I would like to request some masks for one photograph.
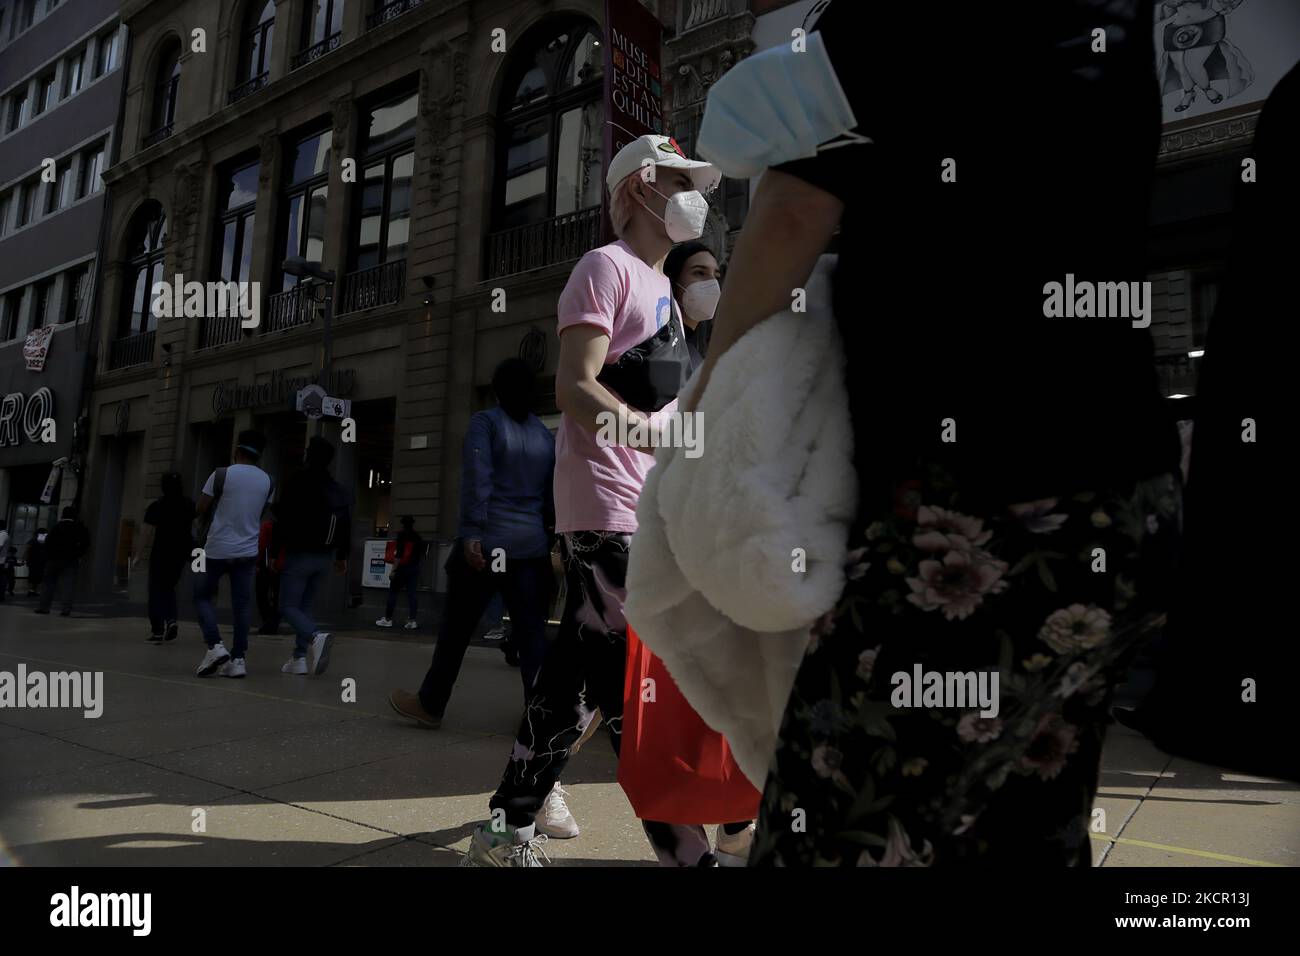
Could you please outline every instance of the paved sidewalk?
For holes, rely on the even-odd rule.
[[[150,646],[141,622],[115,617],[41,617],[21,604],[0,606],[0,672],[18,669],[104,671],[104,715],[92,721],[71,710],[0,709],[0,859],[27,865],[456,865],[504,766],[522,697],[519,675],[495,649],[470,648],[442,731],[423,730],[394,717],[386,702],[391,687],[416,688],[430,659],[429,637],[374,636],[372,631],[339,634],[327,675],[314,679],[279,674],[293,644],[289,637],[252,637],[247,680],[192,677],[204,649],[191,622],[171,645]],[[1140,737],[1117,725],[1107,746],[1100,798],[1107,833],[1093,837],[1097,861],[1106,866],[1296,865],[1300,860],[1300,786],[1233,774],[1164,755]],[[564,781],[583,834],[573,841],[551,841],[546,850],[559,865],[653,865],[653,856],[616,780],[616,765],[606,741],[598,735],[571,761]],[[343,702],[343,681],[355,680],[356,703]]]

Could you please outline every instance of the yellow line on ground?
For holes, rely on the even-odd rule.
[[[1265,867],[1283,867],[1283,864],[1255,860],[1231,855],[1174,846],[1122,837],[1115,838],[1102,834],[1093,833],[1089,835],[1095,840],[1104,842],[1131,845],[1212,859],[1226,862]]]

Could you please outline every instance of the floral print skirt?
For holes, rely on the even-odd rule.
[[[896,487],[892,511],[870,516],[854,528],[848,582],[839,603],[816,625],[784,716],[778,749],[765,790],[751,866],[1091,865],[1089,828],[1111,692],[1140,644],[1163,624],[1181,527],[1181,491],[1176,475],[1161,475],[1118,491],[1087,492],[993,509],[963,509],[959,490],[943,470],[930,464]],[[974,676],[990,691],[977,703]]]

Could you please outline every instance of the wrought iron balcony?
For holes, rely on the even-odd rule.
[[[367,29],[374,29],[400,16],[421,5],[425,0],[392,0],[367,17]]]
[[[232,89],[228,96],[228,105],[232,105],[238,101],[260,90],[269,84],[269,71],[250,79]]]
[[[200,333],[199,349],[209,349],[237,342],[242,338],[241,317],[237,314],[213,316],[204,318]]]
[[[153,360],[154,354],[156,331],[149,331],[115,339],[110,343],[108,369],[113,370],[150,364]]]
[[[338,32],[311,46],[294,55],[291,65],[291,69],[296,69],[320,58],[336,49],[341,45],[342,33]]]
[[[497,278],[540,268],[577,259],[599,244],[601,213],[600,207],[596,206],[576,212],[490,234],[488,238],[488,279]]]
[[[170,123],[153,131],[146,136],[144,140],[144,147],[148,148],[159,143],[168,138],[172,135],[174,128],[174,123]]]
[[[350,273],[342,277],[341,294],[335,301],[335,311],[338,315],[399,304],[405,296],[406,268],[406,259],[400,259]]]
[[[267,333],[277,332],[311,325],[323,309],[323,299],[319,297],[314,284],[301,283],[288,290],[271,296],[266,320],[263,324],[263,331]],[[328,284],[325,289],[326,296],[333,291]]]

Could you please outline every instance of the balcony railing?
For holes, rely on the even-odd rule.
[[[228,95],[228,105],[232,105],[238,101],[256,92],[269,84],[269,71],[250,79],[232,89]]]
[[[599,244],[601,211],[599,206],[494,233],[488,236],[488,279],[497,278],[577,259]]]
[[[334,301],[337,315],[397,304],[405,297],[406,259],[401,259],[384,263],[377,266],[347,274],[342,278],[341,295]]]
[[[172,135],[174,128],[174,123],[170,123],[153,131],[146,136],[144,140],[144,147],[147,148],[157,144],[168,138]]]
[[[115,339],[110,343],[108,369],[114,370],[149,364],[153,362],[156,331],[150,331]]]
[[[313,285],[303,283],[283,292],[271,296],[266,320],[263,324],[263,331],[267,333],[283,331],[312,324],[323,308],[323,299],[319,299]],[[327,285],[326,294],[331,291]]]
[[[209,349],[233,343],[239,341],[242,336],[241,318],[237,313],[233,315],[212,316],[204,318],[200,335],[199,349]]]
[[[392,0],[367,17],[367,29],[374,29],[392,20],[421,5],[424,0]]]
[[[291,69],[296,69],[320,58],[336,49],[341,45],[342,33],[338,32],[311,46],[294,55],[291,65]]]

